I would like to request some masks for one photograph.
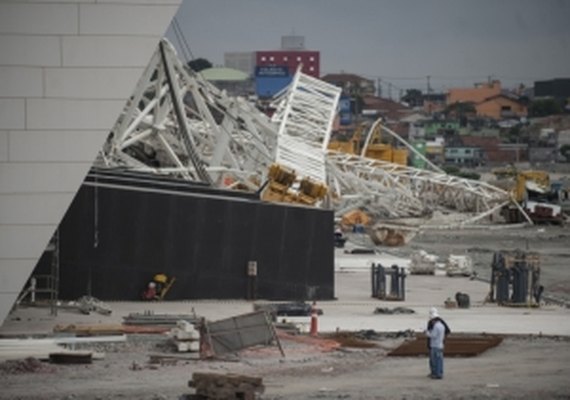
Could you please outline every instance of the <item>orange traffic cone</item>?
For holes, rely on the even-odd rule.
[[[313,336],[317,336],[318,334],[318,317],[316,305],[316,302],[314,301],[311,307],[311,314],[310,331],[310,335]]]

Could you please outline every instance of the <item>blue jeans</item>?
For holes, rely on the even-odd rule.
[[[435,378],[443,378],[443,359],[444,361],[443,353],[443,349],[435,348],[430,348],[429,357],[429,363],[431,376]]]

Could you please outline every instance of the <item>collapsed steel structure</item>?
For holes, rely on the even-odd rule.
[[[292,83],[272,102],[276,110],[271,119],[244,98],[229,96],[183,65],[170,44],[164,39],[154,54],[135,91],[113,129],[99,159],[106,167],[120,167],[173,175],[214,186],[260,192],[267,179],[269,167],[276,163],[294,170],[299,178],[306,178],[328,185],[328,201],[320,202],[320,206],[333,207],[338,216],[358,207],[378,219],[394,220],[412,217],[428,219],[434,212],[455,213],[454,221],[442,225],[464,225],[490,215],[511,201],[509,193],[486,183],[447,175],[429,162],[430,170],[417,169],[355,155],[327,150],[340,94],[339,88],[297,71]],[[383,130],[392,135],[396,134],[382,125]],[[371,127],[369,135],[377,127],[378,121]]]

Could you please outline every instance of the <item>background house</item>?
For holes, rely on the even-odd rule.
[[[476,104],[481,102],[488,98],[501,94],[501,85],[500,81],[495,80],[487,83],[476,83],[473,88],[451,88],[448,93],[446,102],[448,106],[455,103],[472,103]]]
[[[526,117],[528,113],[527,106],[515,97],[502,93],[488,98],[476,104],[475,103],[476,114],[482,117],[486,117],[498,120],[502,119]]]

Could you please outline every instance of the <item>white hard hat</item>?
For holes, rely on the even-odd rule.
[[[437,308],[433,307],[431,307],[429,313],[430,319],[433,318],[439,317],[438,311]]]
[[[151,288],[155,288],[156,286],[157,285],[153,282],[149,282],[148,287]]]

